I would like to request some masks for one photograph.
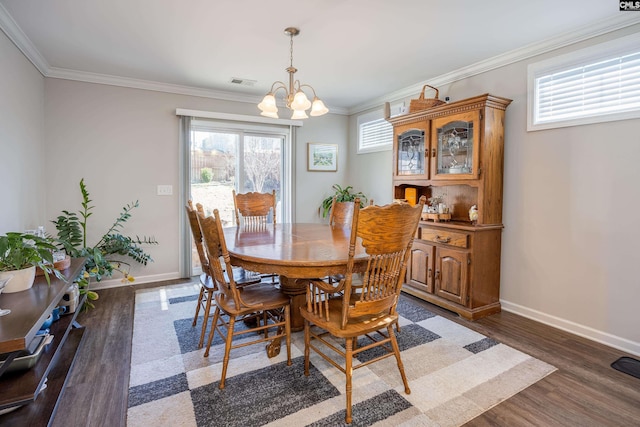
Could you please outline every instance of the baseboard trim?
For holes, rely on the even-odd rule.
[[[140,276],[136,276],[134,283],[129,282],[123,283],[121,279],[113,279],[105,280],[98,282],[91,283],[91,290],[97,290],[111,288],[121,287],[156,282],[160,282],[170,280],[174,280],[182,278],[178,272],[171,273],[167,273],[154,275]]]
[[[636,342],[598,330],[561,318],[554,316],[517,304],[501,299],[501,304],[504,311],[510,312],[539,322],[582,337],[640,357],[640,343]]]

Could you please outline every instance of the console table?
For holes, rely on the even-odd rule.
[[[75,321],[84,301],[82,298],[74,313],[62,316],[50,326],[50,332],[54,337],[53,341],[44,348],[36,364],[31,369],[15,372],[4,372],[0,377],[0,410],[17,406],[24,405],[13,411],[0,416],[0,426],[36,426],[47,424],[53,417],[56,407],[84,334],[84,327],[79,326]],[[72,260],[70,266],[62,272],[66,282],[50,275],[52,284],[48,285],[44,277],[37,277],[31,289],[15,293],[0,295],[2,302],[0,306],[11,309],[11,313],[0,318],[0,353],[9,353],[9,361],[19,352],[27,347],[54,308],[58,305],[69,286],[78,276],[82,270],[85,260],[81,258]],[[46,388],[42,388],[46,380]]]

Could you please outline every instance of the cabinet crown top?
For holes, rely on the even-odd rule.
[[[480,109],[486,107],[501,110],[506,110],[506,107],[513,101],[510,99],[487,94],[477,96],[457,101],[420,111],[403,115],[392,117],[386,117],[385,119],[394,125],[419,120],[430,119],[449,114],[466,111]]]

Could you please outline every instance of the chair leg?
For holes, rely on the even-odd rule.
[[[405,373],[403,364],[401,359],[399,347],[393,330],[393,325],[386,327],[390,338],[394,353],[397,363],[404,385],[406,395],[411,393]]]
[[[305,344],[304,355],[305,359],[304,366],[304,375],[309,376],[310,349],[310,325],[309,321],[305,319],[304,322],[304,336]]]
[[[352,364],[353,344],[354,338],[347,338],[345,344],[345,363],[346,385],[346,413],[345,422],[349,425],[352,421]]]
[[[291,339],[290,316],[290,306],[288,305],[284,307],[285,325],[286,344],[287,354],[287,366],[292,366],[291,353]]]
[[[203,294],[205,290],[204,286],[201,286],[198,299],[194,318],[192,323],[192,327],[195,327],[201,306],[201,305],[203,298]]]
[[[267,326],[268,322],[267,312],[266,310],[262,312],[263,316],[263,322],[264,326]],[[266,340],[268,337],[268,328],[263,329],[264,337]],[[257,324],[258,328],[260,325],[260,321],[259,317],[260,316],[256,317]]]
[[[207,327],[210,313],[212,300],[213,296],[213,292],[209,291],[208,290],[207,295],[206,304],[204,312],[203,320],[200,337],[198,345],[198,349],[202,348]],[[215,328],[215,323],[214,326]]]
[[[219,386],[219,389],[224,389],[225,385],[225,381],[229,359],[230,352],[232,344],[234,329],[236,320],[234,316],[230,316],[229,321],[229,328],[227,334],[225,347],[225,351],[223,359],[223,364],[221,378]]]
[[[208,357],[209,355],[210,348],[215,332],[220,314],[220,309],[216,305],[216,308],[214,312],[214,316],[211,324],[211,328],[208,339],[206,350],[205,349],[204,357]]]

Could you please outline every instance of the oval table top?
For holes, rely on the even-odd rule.
[[[350,228],[325,224],[309,223],[267,225],[256,229],[246,229],[242,227],[232,227],[224,229],[226,243],[233,265],[238,265],[252,271],[282,275],[291,278],[312,278],[344,273],[348,260],[348,250],[350,235]],[[355,258],[364,258],[366,255],[361,245],[357,243]]]

